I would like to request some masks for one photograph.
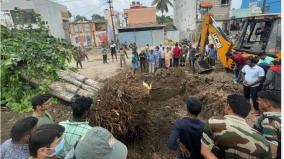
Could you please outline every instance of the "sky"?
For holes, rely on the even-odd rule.
[[[86,16],[88,18],[92,18],[90,17],[94,14],[98,14],[103,15],[103,13],[104,9],[108,8],[108,5],[107,0],[53,0],[51,1],[57,2],[66,6],[67,6],[68,10],[72,13],[73,16],[78,15]],[[128,8],[133,0],[113,0],[114,11],[115,10],[121,12],[123,12],[123,9]],[[238,9],[239,8],[240,8],[242,0],[232,0],[232,8]],[[151,4],[153,0],[139,0],[143,5],[147,6],[151,6]],[[173,10],[171,6],[167,15],[173,15]],[[134,0],[137,1],[139,1],[138,0]]]

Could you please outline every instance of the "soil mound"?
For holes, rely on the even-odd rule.
[[[182,69],[172,68],[170,69],[158,69],[154,75],[139,74],[133,75],[130,73],[121,73],[106,81],[104,88],[100,91],[97,104],[95,108],[91,110],[92,117],[90,122],[95,125],[98,125],[106,128],[112,132],[114,136],[122,140],[127,144],[129,151],[128,158],[143,159],[156,158],[157,156],[163,159],[176,157],[175,152],[169,151],[165,145],[171,129],[177,119],[183,117],[187,114],[185,104],[189,96],[197,96],[203,102],[203,108],[200,115],[205,120],[213,116],[219,116],[224,114],[223,109],[226,102],[226,97],[228,94],[241,92],[239,86],[233,85],[230,79],[224,78],[220,76],[212,76],[213,73],[201,75],[189,73]],[[146,87],[141,84],[144,82],[153,87],[149,92]]]

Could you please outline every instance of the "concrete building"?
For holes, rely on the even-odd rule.
[[[146,24],[152,25],[157,23],[156,18],[156,13],[157,11],[155,7],[146,7],[141,4],[138,2],[136,3],[132,3],[130,7],[130,9],[124,9],[124,16],[126,17],[127,21],[127,26],[144,25],[148,25]]]
[[[20,8],[24,13],[24,23],[28,24],[32,24],[35,23],[35,19],[32,14],[32,10],[33,11],[41,15],[42,20],[45,21],[45,22],[49,29],[51,35],[52,35],[57,38],[60,38],[68,40],[67,26],[69,21],[68,12],[67,7],[63,5],[47,0],[3,0],[1,6],[1,11],[8,12],[9,12],[11,16],[13,21],[13,25],[17,25],[19,23],[14,19],[16,19],[16,15],[14,9],[16,7]]]
[[[108,43],[107,36],[107,23],[105,22],[97,22],[87,21],[83,21],[81,22],[73,22],[68,25],[68,31],[71,41],[72,45],[76,46],[80,46],[89,47],[99,46],[104,43]]]
[[[186,38],[190,40],[193,38],[194,34],[200,30],[200,27],[203,20],[203,13],[201,7],[200,9],[200,4],[205,3],[211,3],[212,7],[208,12],[213,14],[216,21],[221,27],[224,30],[226,30],[230,18],[230,14],[231,0],[198,0],[194,1],[188,0],[175,0],[173,6],[174,4],[174,24],[180,32],[180,37],[181,39]]]
[[[118,29],[119,33],[119,42],[122,43],[127,42],[128,44],[131,43],[136,43],[138,47],[141,47],[146,45],[147,44],[154,46],[152,45],[158,45],[163,43],[164,41],[164,29],[165,25],[158,25],[156,21],[156,8],[143,6],[143,5],[138,2],[134,2],[130,5],[130,9],[124,9],[124,14],[127,20],[127,25],[126,27],[122,27]]]

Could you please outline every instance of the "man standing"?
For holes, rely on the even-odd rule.
[[[92,128],[89,124],[88,120],[90,108],[93,102],[91,98],[87,97],[78,97],[71,105],[73,112],[73,119],[60,122],[59,124],[63,126],[65,129],[64,134],[63,134],[65,142],[63,150],[61,155],[59,156],[65,157],[65,156],[74,146],[82,136],[86,134],[86,132]]]
[[[108,50],[107,49],[105,45],[102,45],[101,54],[102,52],[103,60],[103,64],[108,64],[107,59]]]
[[[233,54],[232,55],[232,59],[235,65],[233,69],[234,75],[235,75],[234,82],[235,83],[239,83],[241,79],[241,70],[246,63],[247,59],[246,58],[242,56],[242,54],[235,53]]]
[[[125,46],[121,47],[119,51],[120,59],[120,67],[123,68],[121,67],[126,66],[126,62],[125,57],[126,55],[128,58],[125,47],[123,47]]]
[[[202,137],[201,142],[201,154],[207,159],[234,159],[232,158],[247,159],[251,158],[260,159],[271,159],[271,153],[270,146],[266,139],[258,132],[252,128],[247,124],[245,119],[250,112],[251,106],[249,102],[243,96],[234,94],[227,96],[227,103],[224,109],[226,115],[223,118],[219,119],[210,118],[204,128]]]
[[[214,47],[214,44],[211,44],[208,50],[208,57],[209,63],[211,66],[215,66],[215,61],[217,58],[217,51]]]
[[[265,53],[260,53],[259,56],[260,58],[257,64],[264,64],[271,65],[274,60],[274,58],[270,57],[265,55]]]
[[[0,146],[1,152],[1,159],[28,159],[30,154],[29,153],[29,149],[28,144],[31,137],[31,132],[32,134],[33,129],[35,129],[38,121],[38,119],[34,117],[28,117],[21,120],[17,121],[14,125],[11,130],[10,136],[11,138],[7,140]]]
[[[270,68],[267,73],[266,76],[265,82],[263,84],[263,89],[266,90],[266,89],[271,90],[275,92],[280,96],[281,96],[281,64],[280,66],[281,62],[276,60],[274,61],[273,62],[274,65],[270,67]]]
[[[204,124],[198,119],[198,115],[201,111],[202,107],[202,104],[200,100],[195,97],[190,97],[187,103],[187,107],[188,117],[186,117],[182,119],[176,121],[175,126],[171,131],[170,136],[167,143],[168,147],[173,150],[177,150],[178,148],[178,153],[179,159],[201,159],[203,158],[200,153],[201,142],[200,142],[202,135]]]
[[[86,133],[79,141],[75,148],[69,152],[65,159],[126,159],[127,157],[128,151],[126,146],[121,142],[115,138],[113,136],[107,129],[100,127],[94,127]]]
[[[264,112],[263,113],[256,121],[253,127],[261,133],[267,140],[270,144],[272,156],[272,158],[280,159],[281,157],[281,96],[275,94],[275,92],[271,91],[262,91],[258,93],[259,103],[260,110]]]
[[[159,64],[160,62],[160,67],[163,68],[165,64],[165,47],[161,47],[163,48],[160,48],[160,61]]]
[[[53,118],[52,117],[48,112],[47,110],[50,109],[51,106],[50,101],[50,96],[45,94],[44,95],[40,95],[36,96],[32,99],[32,106],[34,110],[34,112],[32,116],[37,118],[38,119],[37,126],[38,127],[45,124],[53,124],[54,122]]]
[[[242,75],[243,87],[244,95],[248,100],[251,98],[252,98],[253,104],[255,111],[254,115],[259,115],[259,109],[257,99],[257,93],[259,90],[260,83],[263,81],[265,74],[263,69],[257,65],[256,66],[257,61],[254,57],[250,57],[248,60],[248,65],[245,65],[242,69]]]
[[[149,54],[148,55],[148,59],[147,57],[148,61],[149,69],[149,73],[154,73],[155,69],[154,71],[155,67],[155,60],[156,62],[155,58],[156,58],[153,50],[151,49]]]
[[[180,60],[181,63],[180,64],[182,67],[185,66],[186,59],[187,53],[188,55],[188,50],[189,50],[188,46],[184,43],[182,46],[181,51],[181,62]]]
[[[161,52],[159,49],[159,46],[156,46],[155,53],[154,51],[155,57],[155,69],[156,71],[159,67],[160,66]]]
[[[178,45],[178,42],[177,44],[176,42],[175,47],[173,50],[173,61],[174,59],[173,63],[174,67],[178,67],[179,65],[179,61],[181,53],[181,51]]]
[[[140,66],[141,72],[146,72],[146,64],[147,56],[144,50],[143,49],[139,55]]]
[[[111,43],[110,47],[111,51],[112,61],[114,61],[114,55],[115,57],[117,62],[116,46],[116,45],[112,40]]]

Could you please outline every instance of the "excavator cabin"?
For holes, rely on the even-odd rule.
[[[234,45],[233,50],[234,53],[243,53],[253,55],[259,55],[260,53],[264,53],[268,56],[269,56],[280,59],[281,55],[281,18],[280,14],[262,14],[264,15],[253,16],[244,18],[242,26],[239,37]]]

